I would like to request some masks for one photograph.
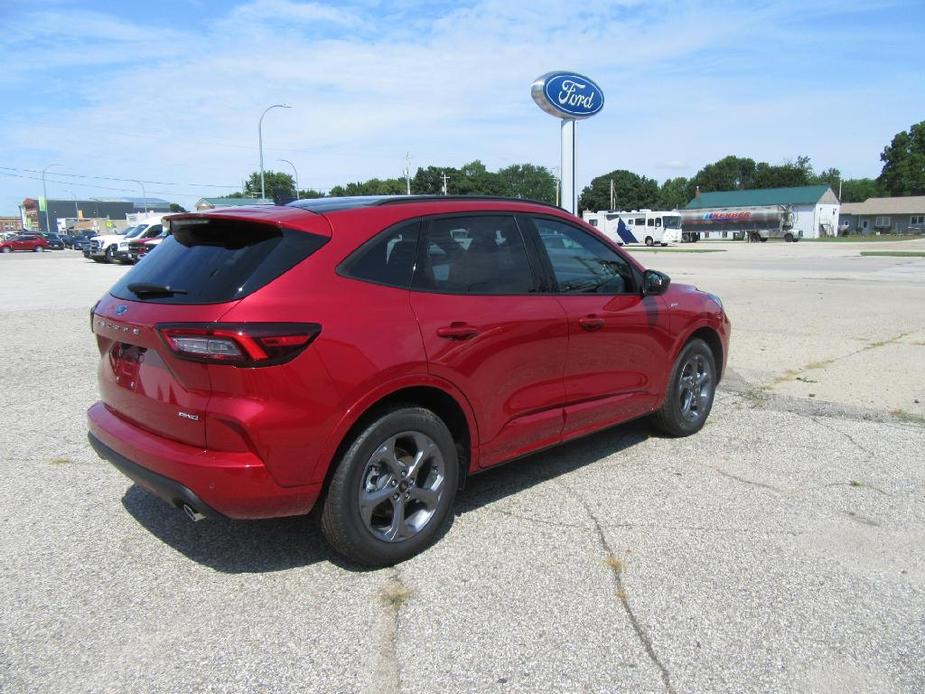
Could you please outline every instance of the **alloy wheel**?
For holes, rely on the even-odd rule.
[[[713,393],[713,379],[710,366],[703,354],[694,354],[683,364],[679,374],[678,390],[681,415],[687,421],[694,422],[704,416]]]
[[[360,516],[365,526],[376,538],[388,542],[400,542],[416,535],[430,522],[436,511],[443,492],[446,471],[444,457],[435,441],[422,432],[406,431],[390,437],[380,445],[367,461],[361,477],[358,497]]]

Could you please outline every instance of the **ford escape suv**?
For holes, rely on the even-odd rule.
[[[90,441],[97,452],[142,487],[196,518],[252,519],[306,514],[317,506],[323,533],[336,550],[359,563],[382,566],[406,559],[433,542],[467,476],[550,446],[644,415],[669,436],[692,435],[704,425],[726,363],[730,325],[719,299],[643,266],[584,222],[554,207],[517,200],[413,196],[326,199],[171,216],[171,235],[113,286],[92,310],[91,322],[101,357],[97,368],[101,399],[88,412]]]

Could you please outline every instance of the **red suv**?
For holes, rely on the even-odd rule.
[[[0,240],[0,252],[7,253],[14,251],[26,251],[41,252],[45,250],[49,247],[49,243],[42,235],[23,233],[12,236],[9,240]]]
[[[97,452],[140,485],[198,519],[208,515],[245,519],[306,514],[318,503],[323,532],[338,552],[366,565],[389,565],[425,549],[450,514],[455,494],[467,476],[549,446],[645,415],[669,436],[691,435],[703,427],[725,364],[730,326],[719,299],[642,266],[590,226],[553,206],[506,199],[411,196],[328,199],[174,216],[161,247],[119,280],[91,313],[101,357],[98,372],[102,400],[89,409],[90,440]]]

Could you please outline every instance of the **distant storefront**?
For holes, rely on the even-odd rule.
[[[891,197],[871,198],[859,203],[844,203],[841,207],[839,222],[840,233],[873,234],[877,233],[890,234],[925,233],[925,196],[905,196],[903,197]]]

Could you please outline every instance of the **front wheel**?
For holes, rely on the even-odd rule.
[[[105,257],[104,259],[106,263],[115,263],[114,252],[114,246],[111,246],[106,249],[105,253]]]
[[[792,233],[788,233],[784,235],[784,240],[785,242],[790,243],[794,241],[794,237]]]
[[[652,415],[652,424],[661,431],[671,436],[681,437],[693,434],[702,428],[712,408],[717,380],[716,364],[712,352],[706,343],[700,339],[693,339],[685,345],[678,357],[672,370],[665,400],[660,409]]]
[[[33,248],[34,252],[42,252],[44,251],[44,247],[40,246],[37,246]]]
[[[321,528],[329,543],[342,555],[361,564],[380,567],[401,562],[421,552],[432,543],[450,513],[457,488],[459,471],[455,442],[445,423],[430,410],[407,405],[384,412],[357,435],[339,462],[328,487],[321,514]]]
[[[6,246],[2,248],[2,253],[10,253],[12,249],[10,247]]]
[[[645,240],[645,245],[650,247],[654,246],[654,241],[652,237],[646,237]]]

